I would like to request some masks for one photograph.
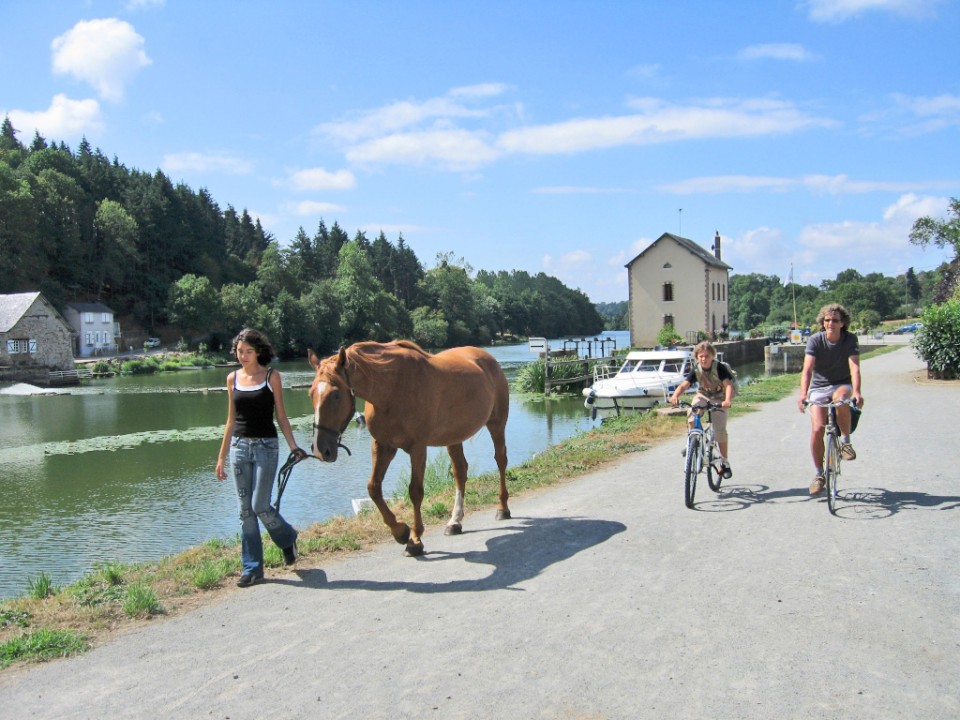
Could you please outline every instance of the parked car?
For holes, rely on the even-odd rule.
[[[923,323],[917,322],[899,327],[893,331],[893,334],[899,334],[914,333],[923,327]]]
[[[144,348],[156,348],[160,346],[161,342],[159,338],[148,338],[144,343]]]

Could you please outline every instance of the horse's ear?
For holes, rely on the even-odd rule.
[[[342,368],[346,362],[346,348],[343,346],[341,346],[338,354],[337,365]]]
[[[312,348],[308,348],[308,359],[311,365],[314,369],[318,368],[320,364],[320,360]]]

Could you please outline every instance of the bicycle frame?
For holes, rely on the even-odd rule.
[[[709,403],[702,407],[707,414],[706,427],[701,418],[701,413],[693,413],[693,425],[688,429],[687,446],[683,453],[685,460],[684,474],[685,478],[685,503],[688,508],[693,509],[697,477],[706,466],[708,483],[713,490],[718,492],[720,487],[721,475],[717,468],[713,467],[714,457],[719,457],[719,451],[715,438],[711,418],[711,411],[722,407],[713,403]],[[682,402],[679,406],[686,407],[692,407],[690,403]]]
[[[852,399],[845,398],[838,401],[824,402],[814,402],[806,401],[805,406],[815,405],[827,409],[827,421],[824,428],[824,445],[823,468],[828,508],[831,514],[836,515],[839,481],[841,474],[842,457],[840,440],[841,436],[840,429],[837,421],[836,408],[842,405],[854,406]]]

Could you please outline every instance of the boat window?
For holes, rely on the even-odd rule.
[[[666,373],[675,373],[680,372],[681,368],[681,363],[674,361],[669,361],[664,364],[663,371]]]
[[[623,365],[619,373],[629,373],[633,371],[637,363],[637,360],[627,360]]]

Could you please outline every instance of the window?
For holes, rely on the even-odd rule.
[[[674,298],[673,297],[673,283],[668,283],[663,284],[663,300],[666,302],[672,302]]]
[[[83,313],[83,322],[91,325],[94,321],[94,314],[90,312]]]
[[[88,330],[85,334],[85,345],[90,346],[94,345],[94,334]]]
[[[37,352],[36,340],[32,339],[9,339],[7,342],[7,353],[11,355],[16,354],[28,354]]]
[[[111,321],[110,313],[104,312],[101,315],[101,322],[104,323],[110,323]]]
[[[674,316],[672,315],[664,315],[663,324],[664,326],[669,325],[673,326],[674,322]]]

